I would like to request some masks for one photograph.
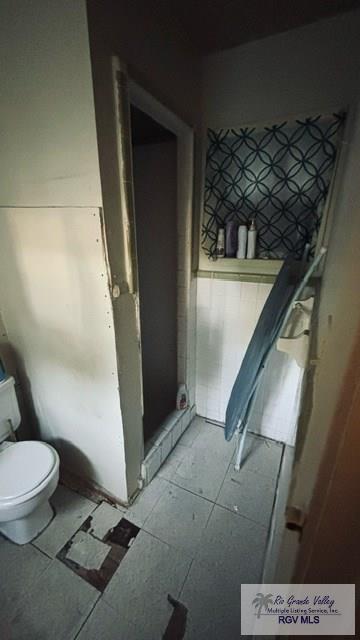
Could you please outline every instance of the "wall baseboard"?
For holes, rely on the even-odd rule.
[[[113,506],[128,507],[129,503],[124,502],[108,492],[89,479],[85,478],[82,478],[65,468],[62,468],[60,472],[60,483],[69,489],[89,499],[98,504],[104,501]]]

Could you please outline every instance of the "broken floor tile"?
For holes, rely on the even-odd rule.
[[[113,545],[117,545],[128,549],[138,534],[140,530],[140,528],[127,520],[126,518],[122,518],[120,522],[114,528],[110,530],[109,534],[105,537],[106,543]]]
[[[118,524],[124,515],[124,511],[113,507],[106,502],[102,502],[91,515],[91,522],[89,532],[98,539],[103,540],[110,530]]]
[[[182,551],[168,545],[143,531],[141,531],[128,552],[105,592],[103,598],[107,604],[116,610],[123,625],[134,625],[137,632],[136,638],[146,640],[160,640],[163,636],[173,613],[173,608],[167,599],[169,593],[176,599],[190,567],[190,558]],[[129,638],[134,637],[129,633]]]
[[[57,557],[72,570],[97,589],[102,592],[108,584],[138,533],[140,529],[135,525],[124,518],[105,535],[105,540],[101,541],[90,534],[91,522],[91,517],[88,517],[79,530],[67,543],[59,553]]]
[[[60,484],[51,499],[51,503],[54,507],[55,511],[55,517],[42,533],[35,540],[33,544],[49,556],[55,557],[65,544],[78,529],[96,507],[96,504],[85,498],[76,492],[71,491]]]
[[[78,531],[72,539],[71,545],[66,555],[66,559],[76,563],[85,569],[90,570],[99,570],[108,554],[111,548],[88,533],[83,531]]]

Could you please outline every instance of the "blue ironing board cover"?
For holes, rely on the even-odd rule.
[[[227,441],[231,440],[238,426],[240,425],[240,432],[245,427],[249,403],[256,388],[257,381],[269,353],[274,343],[277,339],[289,305],[297,287],[303,276],[306,269],[306,264],[289,257],[285,260],[264,306],[251,339],[232,389],[226,411],[225,432],[225,437]]]

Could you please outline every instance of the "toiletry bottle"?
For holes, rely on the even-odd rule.
[[[226,257],[235,257],[237,249],[237,222],[233,220],[227,222],[226,227],[225,251]]]
[[[219,258],[224,258],[225,254],[225,233],[224,228],[219,228],[218,231],[216,249],[216,257]]]
[[[250,228],[248,232],[247,245],[247,259],[253,259],[255,258],[256,250],[256,244],[257,232],[255,224],[255,220],[253,218]]]
[[[178,389],[176,401],[176,407],[177,411],[186,409],[188,405],[188,395],[187,388],[185,384],[180,384]]]
[[[239,259],[245,259],[246,257],[246,250],[247,242],[248,230],[246,225],[240,225],[238,229],[238,243],[237,256],[235,256]]]

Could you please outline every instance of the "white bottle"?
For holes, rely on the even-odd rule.
[[[257,232],[255,224],[255,220],[253,218],[250,228],[248,232],[247,243],[247,259],[253,259],[255,258],[256,248],[256,244]]]
[[[237,256],[235,256],[239,259],[243,259],[246,258],[246,250],[247,242],[248,230],[246,225],[240,225],[238,229],[238,245]]]
[[[224,228],[219,228],[218,232],[216,248],[216,257],[219,258],[224,258],[225,256],[225,232]]]

